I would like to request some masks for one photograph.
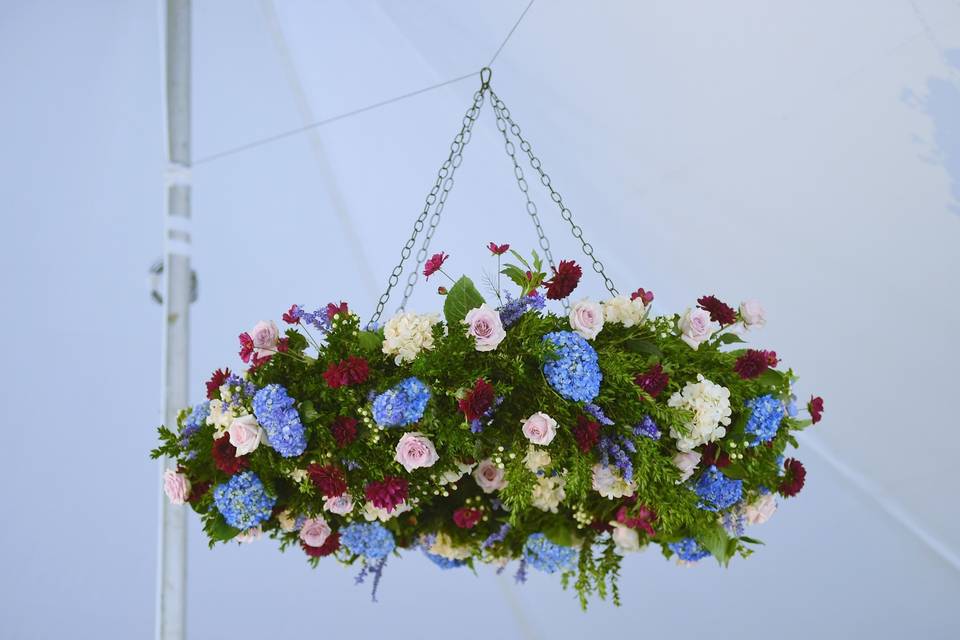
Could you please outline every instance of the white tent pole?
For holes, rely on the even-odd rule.
[[[190,0],[165,0],[162,12],[164,22],[165,112],[167,147],[167,183],[164,234],[164,351],[162,376],[165,425],[175,426],[178,411],[188,405],[189,306],[191,301],[192,276],[190,256],[190,94],[191,11]],[[161,495],[155,638],[159,640],[179,640],[185,637],[186,545],[186,507],[172,505]],[[176,461],[164,459],[161,463],[161,471],[174,466]]]

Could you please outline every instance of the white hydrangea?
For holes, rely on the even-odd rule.
[[[394,356],[395,363],[399,365],[405,362],[412,362],[421,351],[433,349],[434,343],[432,328],[439,321],[439,317],[435,314],[418,315],[410,312],[403,312],[393,317],[385,324],[384,331],[385,337],[382,348],[383,353]]]
[[[618,469],[613,466],[605,466],[601,464],[595,464],[592,469],[592,487],[602,496],[609,499],[618,499],[632,496],[637,486],[632,482],[628,483],[622,477]]]
[[[544,468],[549,466],[552,461],[549,453],[530,444],[524,459],[525,465],[533,474]]]
[[[209,414],[206,420],[207,424],[215,427],[214,435],[214,439],[218,439],[222,437],[233,421],[236,416],[232,409],[226,405],[221,400],[215,399],[210,401],[209,410]]]
[[[456,463],[456,470],[449,470],[442,473],[438,481],[439,484],[443,485],[457,483],[463,476],[472,471],[476,463],[467,464],[457,461]]]
[[[377,520],[385,522],[398,516],[403,513],[410,511],[412,507],[406,500],[397,505],[389,512],[385,509],[374,506],[371,502],[365,502],[362,514],[366,521],[373,521]]]
[[[473,553],[469,547],[454,545],[452,538],[448,535],[444,533],[438,533],[435,538],[434,542],[428,550],[428,552],[451,560],[463,560],[471,557]]]
[[[559,505],[565,497],[565,478],[559,476],[546,476],[538,478],[538,483],[534,488],[531,495],[531,505],[543,511],[557,513]]]
[[[681,392],[674,393],[668,401],[668,406],[691,411],[694,417],[686,426],[688,432],[682,433],[672,426],[669,435],[676,440],[677,450],[684,452],[688,452],[701,445],[718,440],[726,435],[725,427],[731,423],[730,393],[728,389],[712,382],[699,373],[696,383],[687,383]]]
[[[620,324],[626,327],[631,327],[642,324],[646,319],[649,309],[639,297],[631,301],[630,296],[623,295],[619,295],[603,302],[602,304],[605,320],[606,322]]]

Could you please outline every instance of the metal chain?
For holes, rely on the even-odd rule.
[[[393,289],[398,283],[406,260],[410,257],[418,236],[424,228],[426,220],[432,206],[437,203],[440,212],[453,184],[453,174],[462,161],[462,151],[470,139],[473,127],[484,101],[485,88],[474,94],[474,101],[464,115],[462,127],[450,145],[450,153],[438,172],[437,180],[426,198],[424,208],[414,224],[412,234],[403,247],[400,260],[391,273],[386,289],[379,299],[375,311],[368,324],[368,328],[374,327],[378,322]],[[425,258],[428,245],[439,220],[439,215],[436,211],[431,219],[427,243],[417,254],[417,265],[408,280],[401,309],[404,308],[416,281],[420,266]]]
[[[505,115],[509,115],[509,111],[501,100],[495,97],[491,90],[491,105],[495,114],[497,126],[505,141],[504,147],[514,166],[514,173],[519,188],[523,194],[526,201],[526,209],[534,225],[538,238],[539,245],[543,251],[551,268],[556,270],[556,265],[552,254],[550,241],[546,236],[539,217],[536,204],[531,198],[529,192],[529,185],[525,178],[524,173],[517,160],[515,152],[515,146],[508,133],[508,127]],[[564,298],[563,303],[565,308],[569,308],[569,302]]]
[[[606,275],[603,264],[594,254],[594,250],[591,244],[584,240],[581,227],[572,220],[572,213],[564,204],[561,195],[553,188],[550,176],[544,172],[540,159],[533,153],[530,143],[522,136],[520,128],[511,118],[509,110],[491,88],[491,102],[510,126],[510,133],[520,141],[520,148],[528,155],[530,166],[540,175],[540,181],[550,192],[551,199],[556,203],[560,210],[562,218],[568,222],[571,228],[572,235],[581,242],[584,254],[591,258],[594,271],[603,277],[605,286],[612,296],[617,296],[619,293],[610,277]]]

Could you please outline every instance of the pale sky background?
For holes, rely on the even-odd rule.
[[[765,303],[770,321],[756,343],[775,350],[802,376],[798,393],[826,397],[826,419],[801,441],[808,486],[753,534],[768,545],[724,571],[709,563],[684,570],[650,552],[626,559],[621,609],[598,603],[585,615],[552,577],[535,576],[524,587],[489,572],[441,572],[416,553],[389,562],[376,606],[348,568],[329,562],[312,571],[299,553],[279,554],[270,541],[208,550],[195,517],[190,517],[188,630],[192,638],[332,635],[365,638],[561,638],[623,634],[677,638],[956,637],[960,573],[960,517],[957,510],[957,326],[960,310],[960,3],[955,0],[649,1],[537,0],[494,65],[493,82],[621,290],[654,289],[661,313],[679,311],[707,292],[731,301],[754,296]],[[149,638],[153,628],[158,472],[147,456],[160,418],[161,310],[150,300],[144,272],[162,252],[163,174],[160,25],[157,2],[0,0],[0,77],[4,78],[0,186],[6,243],[1,254],[6,362],[0,387],[6,409],[0,538],[0,638]],[[293,301],[310,306],[341,298],[368,316],[479,82],[472,78],[317,130],[195,167],[193,247],[201,294],[192,311],[191,383],[196,401],[212,368],[238,365],[235,336],[262,318],[277,318]],[[486,64],[526,4],[526,0],[328,0],[194,1],[194,158],[200,157],[468,73]],[[467,150],[433,247],[451,253],[450,268],[479,277],[489,240],[530,248],[536,240],[488,107]],[[580,259],[578,249],[547,197],[537,196],[555,256]],[[423,286],[413,306],[426,311],[440,302]],[[587,273],[583,292],[598,297],[603,287]]]

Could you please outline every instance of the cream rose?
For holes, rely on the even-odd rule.
[[[741,317],[744,327],[748,329],[756,327],[761,327],[765,325],[766,321],[765,314],[765,310],[759,301],[751,299],[741,302],[739,309]]]
[[[233,419],[227,431],[229,435],[229,441],[236,449],[236,456],[240,456],[248,454],[257,449],[261,442],[265,440],[265,433],[253,415],[248,414]]]
[[[485,459],[479,463],[473,474],[478,485],[484,492],[488,494],[501,489],[506,486],[505,475],[505,471],[497,466],[491,459]]]
[[[533,444],[544,446],[549,445],[553,440],[556,434],[557,422],[548,415],[542,412],[536,412],[525,420],[522,427],[522,431],[525,437]]]
[[[439,457],[431,440],[419,432],[408,432],[403,434],[396,446],[395,460],[401,464],[408,473],[418,468],[430,467],[436,463]]]
[[[569,320],[571,328],[577,333],[586,339],[590,340],[594,339],[603,328],[604,320],[604,314],[602,306],[598,303],[593,302],[587,299],[584,299],[572,305],[569,315]]]
[[[635,529],[628,527],[621,523],[616,521],[609,522],[613,527],[611,535],[618,551],[625,553],[637,552],[641,550],[639,533]]]
[[[475,347],[477,351],[485,352],[495,350],[506,336],[499,313],[484,303],[480,307],[472,309],[467,313],[464,322],[467,326],[466,334],[475,339]]]

